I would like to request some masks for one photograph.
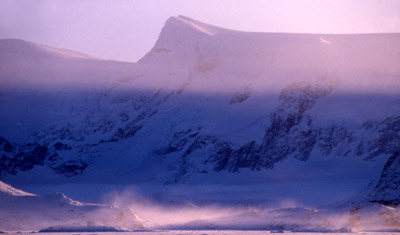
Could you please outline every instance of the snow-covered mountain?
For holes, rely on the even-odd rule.
[[[364,200],[388,204],[399,204],[398,152],[400,148],[400,34],[332,35],[240,32],[208,25],[183,16],[169,18],[155,45],[137,64],[102,60],[78,53],[14,39],[0,39],[0,174],[2,180],[18,185],[49,183],[82,183],[154,185],[166,184],[205,185],[219,185],[237,193],[239,199],[251,198],[256,201],[286,199],[306,203],[326,203],[350,197],[370,185]]]

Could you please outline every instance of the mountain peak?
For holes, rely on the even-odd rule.
[[[218,33],[219,30],[223,30],[221,28],[201,22],[185,16],[180,15],[176,17],[171,17],[167,20],[164,28],[171,29],[169,28],[184,30],[195,30],[195,31],[209,35],[213,35],[217,33]]]
[[[149,58],[156,58],[152,55],[158,55],[156,60],[160,59],[160,52],[162,53],[163,57],[167,57],[166,61],[171,61],[172,58],[176,58],[177,54],[182,55],[182,59],[184,59],[185,55],[188,51],[192,51],[194,47],[195,48],[194,44],[196,44],[200,41],[206,41],[212,36],[223,32],[228,30],[207,24],[190,18],[185,16],[181,16],[174,17],[170,17],[166,22],[155,45],[150,52],[149,52],[140,60],[141,62],[145,61]],[[153,59],[151,61],[155,62]],[[172,52],[174,53],[167,53]],[[165,60],[161,59],[163,61]]]

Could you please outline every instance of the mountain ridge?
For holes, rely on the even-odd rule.
[[[53,55],[57,57],[61,57],[73,59],[82,59],[101,60],[101,59],[84,54],[73,50],[57,48],[49,46],[42,44],[31,42],[20,39],[17,39],[10,38],[6,39],[0,39],[0,46],[1,50],[6,52],[10,50],[15,48],[20,50],[22,48],[20,47],[25,47],[27,51],[32,50],[41,51],[41,53],[46,53],[50,55]],[[12,51],[9,53],[13,53]]]

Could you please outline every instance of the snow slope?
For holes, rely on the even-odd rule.
[[[156,187],[147,193],[156,193],[159,185],[204,185],[211,192],[197,196],[199,201],[221,200],[221,195],[214,198],[213,192],[223,189],[233,194],[228,200],[281,203],[281,198],[303,204],[322,204],[344,199],[364,189],[370,183],[378,187],[384,166],[400,145],[400,69],[398,65],[400,52],[400,34],[335,35],[239,32],[208,25],[186,17],[171,17],[166,23],[155,46],[136,64],[108,61],[18,40],[0,40],[0,65],[0,124],[1,178],[16,185],[55,184],[88,184],[100,190],[102,184],[136,185],[145,191],[148,184]],[[365,201],[385,201],[384,197],[372,196]],[[184,199],[192,190],[188,189],[181,194]]]
[[[1,181],[0,182],[0,193],[5,194],[11,195],[14,196],[35,196],[35,195],[15,188]]]
[[[60,193],[39,196],[24,192],[0,181],[2,191],[0,195],[0,229],[12,233],[23,231],[42,232],[104,232],[141,231],[146,232],[176,230],[182,229],[186,230],[261,230],[301,232],[331,232],[398,231],[400,227],[398,222],[399,210],[395,208],[376,204],[367,204],[362,207],[346,208],[336,208],[328,210],[324,209],[320,210],[303,207],[285,207],[276,209],[265,207],[261,205],[238,205],[231,207],[216,205],[207,205],[199,206],[195,204],[163,205],[146,202],[139,200],[132,204],[122,204],[126,207],[111,206],[75,201]],[[149,219],[145,220],[133,213],[133,208]]]
[[[54,48],[38,44],[15,39],[0,39],[0,90],[1,98],[0,105],[1,111],[0,120],[2,132],[2,136],[6,135],[10,140],[26,141],[39,128],[50,123],[70,118],[70,112],[74,105],[84,103],[83,98],[88,105],[92,105],[85,94],[90,90],[91,93],[103,91],[109,88],[113,80],[131,74],[133,64],[124,62],[108,61],[98,59],[68,50]]]
[[[139,229],[144,227],[142,221],[129,208],[118,208],[104,205],[78,202],[71,199],[60,193],[56,193],[48,195],[40,196],[22,191],[0,181],[0,230],[7,231],[36,231],[52,227],[75,228],[79,227],[81,231],[102,231],[114,229],[114,230],[123,229]]]

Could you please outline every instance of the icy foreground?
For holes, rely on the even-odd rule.
[[[369,204],[361,208],[357,207],[349,211],[346,207],[317,210],[301,207],[296,207],[276,209],[266,208],[260,205],[229,207],[183,205],[164,208],[148,205],[142,208],[135,206],[131,208],[123,208],[75,201],[60,193],[42,196],[34,195],[14,188],[0,181],[0,229],[9,232],[24,231],[57,232],[93,232],[144,231],[148,232],[156,230],[228,230],[245,230],[282,231],[303,232],[322,232],[326,233],[364,231],[399,231],[398,221],[400,211],[395,208]],[[144,215],[151,214],[147,221],[133,213],[133,208]],[[168,215],[169,219],[161,218]]]
[[[114,227],[123,228],[136,229],[145,228],[138,217],[129,209],[118,208],[104,205],[78,202],[71,199],[60,193],[48,195],[40,196],[28,193],[14,188],[0,181],[0,230],[7,231],[36,231],[44,229],[65,228],[65,229],[78,228],[79,231],[119,231]]]
[[[329,35],[237,32],[209,25],[182,16],[170,18],[166,23],[155,46],[137,64],[103,60],[71,51],[13,39],[0,39],[0,176],[3,181],[38,194],[60,187],[67,195],[88,200],[97,200],[110,188],[117,191],[132,185],[145,196],[159,203],[191,203],[206,205],[213,203],[224,206],[262,205],[255,214],[241,207],[237,216],[230,212],[215,218],[207,217],[190,221],[173,221],[183,228],[212,227],[221,228],[246,227],[246,222],[233,224],[226,221],[253,221],[249,226],[263,229],[284,226],[293,229],[319,228],[334,231],[341,229],[399,229],[398,205],[400,200],[400,65],[400,34]],[[293,222],[270,218],[272,211],[287,208],[272,218],[279,218],[282,213],[291,213],[282,217],[297,218]],[[319,220],[329,215],[344,218],[340,222],[332,217],[327,224]],[[38,200],[46,196],[23,195],[23,199]],[[23,200],[9,195],[10,200]],[[123,204],[120,208],[132,208]]]

